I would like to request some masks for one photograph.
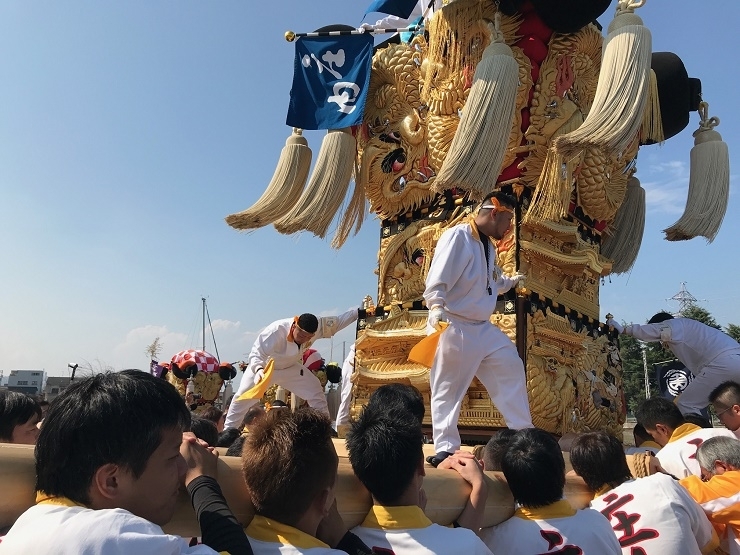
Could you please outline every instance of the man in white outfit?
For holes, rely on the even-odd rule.
[[[353,308],[338,316],[319,317],[306,313],[296,317],[276,321],[264,328],[255,341],[250,353],[246,369],[228,412],[224,427],[239,427],[244,416],[251,406],[257,403],[258,399],[238,400],[239,396],[261,381],[264,376],[264,370],[269,360],[274,359],[272,383],[277,384],[306,400],[310,406],[328,414],[328,407],[321,383],[311,371],[304,367],[302,355],[304,351],[310,347],[313,341],[324,338],[328,338],[358,319],[358,308]]]
[[[624,333],[642,341],[660,341],[664,348],[668,348],[693,374],[694,378],[675,402],[682,414],[699,413],[708,406],[710,393],[723,382],[729,380],[740,381],[740,344],[731,337],[721,331],[689,318],[675,318],[664,311],[653,316],[645,326],[635,324],[623,326],[613,319],[607,320],[607,324],[611,326],[619,333]]]
[[[427,278],[424,298],[429,309],[428,332],[433,332],[441,320],[450,324],[441,334],[430,373],[432,425],[436,455],[426,458],[434,467],[461,446],[457,426],[462,400],[475,376],[483,383],[496,407],[502,414],[509,428],[516,429],[532,427],[523,364],[512,341],[489,320],[495,309],[498,294],[508,291],[524,276],[517,274],[508,278],[496,264],[496,250],[493,241],[502,239],[510,228],[516,202],[513,196],[498,192],[487,195],[476,215],[468,220],[445,231],[438,241]]]
[[[351,377],[354,371],[355,353],[355,343],[353,343],[345,360],[342,367],[341,392],[341,399],[336,419],[335,428],[338,432],[338,426],[349,424],[350,416],[351,392],[352,388]]]

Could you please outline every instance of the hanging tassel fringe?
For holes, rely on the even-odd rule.
[[[577,130],[557,139],[555,145],[558,152],[566,158],[570,158],[588,146],[601,147],[608,156],[622,154],[640,129],[648,96],[647,92],[652,49],[650,32],[643,24],[641,18],[633,13],[635,9],[644,5],[645,0],[619,0],[615,17],[611,23],[605,43],[595,98],[584,124]]]
[[[729,186],[730,176],[728,147],[720,135],[714,128],[719,125],[719,117],[708,118],[708,104],[702,101],[699,108],[701,119],[699,129],[694,132],[695,144],[690,153],[690,172],[688,196],[684,213],[676,223],[664,230],[666,240],[673,241],[687,240],[701,235],[711,243],[718,232],[726,212],[729,198]]]
[[[664,143],[665,139],[662,121],[662,117],[658,89],[657,78],[654,70],[650,69],[649,74],[648,96],[647,101],[643,115],[640,133],[640,142],[644,144]]]
[[[548,150],[541,173],[527,211],[523,219],[524,224],[541,220],[552,221],[559,221],[561,217],[566,216],[571,196],[573,177],[573,173],[582,160],[582,155],[577,155],[567,162],[551,146]],[[578,128],[584,122],[581,113],[577,110],[571,117],[552,137],[556,137]]]
[[[330,224],[344,200],[352,176],[356,154],[356,140],[348,128],[338,130],[329,130],[323,141],[309,182],[296,204],[295,210],[274,222],[274,226],[277,231],[284,234],[291,234],[304,230],[310,231],[320,238],[324,238]]]
[[[492,42],[485,50],[475,72],[474,81],[462,113],[461,119],[448,153],[432,187],[433,191],[438,192],[453,188],[459,188],[470,192],[470,198],[481,199],[484,194],[495,188],[511,130],[514,114],[519,68],[511,50],[503,41],[498,22],[501,17],[496,13],[496,25],[492,30]]]
[[[341,248],[348,238],[353,226],[355,227],[354,234],[358,233],[364,221],[366,207],[364,186],[358,182],[359,169],[356,160],[354,173],[355,179],[354,190],[348,206],[341,220],[330,246],[335,249]]]
[[[602,241],[601,254],[612,261],[612,273],[619,274],[628,272],[634,264],[641,246],[644,230],[646,214],[645,192],[637,178],[632,177],[628,180],[626,195],[624,201],[617,212],[616,217],[610,228],[611,234]]]
[[[286,214],[294,207],[296,202],[300,197],[307,178],[311,163],[312,153],[306,140],[302,135],[302,130],[294,128],[292,134],[287,140],[281,152],[275,172],[267,188],[261,197],[249,208],[241,212],[227,216],[225,220],[227,224],[236,229],[243,230],[256,229],[272,223]]]

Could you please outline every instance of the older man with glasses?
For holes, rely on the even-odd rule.
[[[707,440],[700,445],[696,453],[696,459],[701,469],[701,475],[684,478],[680,482],[703,509],[719,534],[722,548],[725,552],[732,554],[740,553],[740,440],[728,437],[714,437]]]
[[[338,316],[318,317],[308,312],[295,317],[275,321],[262,330],[255,341],[249,356],[247,366],[238,389],[229,408],[225,423],[226,428],[239,426],[250,407],[257,403],[260,399],[238,399],[241,395],[263,380],[268,362],[271,358],[274,364],[271,383],[280,385],[307,401],[311,407],[328,414],[328,406],[320,381],[303,365],[303,354],[315,340],[330,337],[356,320],[358,316],[358,308],[353,308]]]

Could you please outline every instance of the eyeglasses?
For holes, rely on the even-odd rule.
[[[702,470],[700,476],[702,482],[707,482],[713,477],[713,473],[706,471]]]
[[[730,406],[716,413],[716,415],[718,418],[723,414],[728,411],[733,407],[731,406]]]

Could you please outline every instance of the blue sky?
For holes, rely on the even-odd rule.
[[[44,368],[50,375],[66,375],[68,361],[121,368],[146,366],[145,347],[158,335],[164,342],[163,358],[200,344],[200,297],[206,296],[222,360],[244,359],[258,331],[271,321],[307,311],[328,315],[359,304],[365,295],[377,296],[375,269],[379,228],[373,217],[339,252],[311,234],[282,236],[271,227],[240,235],[223,222],[225,216],[249,207],[265,189],[289,130],[284,124],[292,75],[293,47],[282,38],[285,30],[306,31],[333,23],[360,24],[365,4],[338,0],[254,2],[236,1],[148,1],[106,2],[4,0],[0,5],[0,222],[0,244],[4,262],[0,276],[0,370]],[[622,320],[641,322],[661,308],[676,308],[665,300],[678,291],[682,281],[721,324],[740,323],[736,239],[740,234],[737,180],[733,173],[731,201],[722,230],[710,246],[702,239],[668,244],[660,232],[682,214],[688,182],[688,158],[699,116],[694,113],[688,128],[664,145],[640,149],[638,176],[647,191],[648,213],[642,251],[630,276],[607,278],[601,293],[602,318],[609,310]],[[706,3],[699,19],[694,1],[649,2],[638,11],[652,31],[654,51],[670,50],[682,57],[691,76],[701,77],[711,113],[722,120],[718,129],[730,147],[732,168],[737,168],[739,116],[736,103],[737,75],[732,71],[740,3]],[[327,359],[341,359],[343,341],[349,348],[354,332],[350,330],[316,344]],[[309,133],[310,144],[317,153],[322,133]],[[600,20],[606,27],[613,14],[614,4]]]

